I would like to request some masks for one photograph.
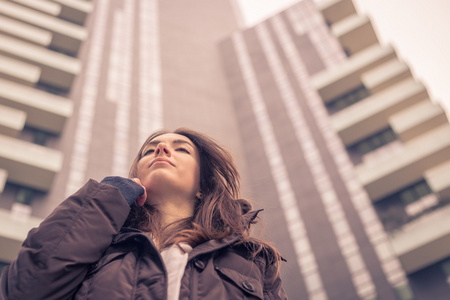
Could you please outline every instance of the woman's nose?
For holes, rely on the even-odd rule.
[[[171,153],[169,149],[166,144],[161,142],[161,143],[158,144],[156,148],[156,156],[165,154],[167,156],[171,156]]]

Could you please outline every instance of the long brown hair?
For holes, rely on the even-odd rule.
[[[158,136],[168,133],[180,134],[190,139],[197,147],[200,159],[200,189],[204,197],[198,201],[195,207],[194,214],[191,218],[183,219],[164,228],[161,227],[160,216],[156,208],[147,203],[140,207],[134,204],[124,226],[136,228],[152,234],[159,242],[160,250],[175,244],[183,242],[187,243],[193,247],[207,240],[222,239],[237,234],[240,238],[240,243],[246,246],[254,258],[261,252],[272,262],[278,262],[281,258],[277,250],[265,241],[250,236],[250,225],[257,222],[253,220],[249,220],[247,215],[251,209],[251,205],[247,200],[239,198],[240,178],[237,169],[229,152],[212,138],[199,132],[184,127],[171,132],[164,130],[158,131],[150,135],[140,149],[130,169],[129,178],[137,177],[137,164],[143,156],[143,152],[149,142]]]

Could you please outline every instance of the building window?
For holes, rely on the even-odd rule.
[[[34,133],[33,139],[33,143],[40,145],[45,146],[48,135],[49,134],[41,130],[35,130]]]
[[[398,139],[396,135],[391,128],[392,127],[388,127],[384,129],[363,140],[362,140],[351,146],[347,149],[351,152],[356,152],[362,156],[394,141]]]
[[[19,187],[16,194],[15,201],[12,205],[11,209],[11,213],[14,218],[21,220],[27,220],[31,214],[32,213],[32,209],[30,205],[32,201],[36,194],[37,193],[33,190],[25,187]]]
[[[40,82],[34,87],[39,90],[40,90],[56,95],[60,96],[67,97],[68,92],[62,89],[55,86],[54,86]]]
[[[414,295],[409,285],[410,284],[403,284],[405,285],[396,286],[395,289],[397,295],[397,299],[402,300],[415,300]]]
[[[31,189],[24,187],[20,187],[22,188],[19,188],[16,194],[15,201],[15,203],[18,203],[26,205],[30,205],[33,197],[34,195],[34,191]]]
[[[427,182],[423,179],[387,197],[376,202],[374,205],[382,223],[387,231],[392,231],[397,229],[420,216],[444,204],[432,191]]]
[[[418,182],[399,192],[394,196],[399,197],[403,204],[408,205],[418,200],[427,195],[432,193],[432,192],[425,180],[422,180]]]
[[[67,56],[76,57],[76,52],[72,52],[62,49],[54,47],[49,47],[48,49],[53,51]]]
[[[347,48],[343,47],[343,50],[347,58],[348,58],[352,55],[351,51]]]
[[[329,113],[330,114],[331,114],[335,113],[364,99],[370,96],[370,93],[368,89],[363,85],[361,85],[345,94],[338,97],[332,100],[326,104],[327,109]]]

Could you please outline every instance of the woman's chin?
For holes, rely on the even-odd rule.
[[[153,172],[147,176],[140,179],[142,183],[146,188],[148,192],[170,184],[171,179],[170,178],[169,174],[166,174],[166,172],[162,172],[158,170],[157,172]]]

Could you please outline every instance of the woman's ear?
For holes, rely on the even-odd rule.
[[[203,199],[203,195],[201,191],[198,191],[196,194],[196,198],[200,200]]]

